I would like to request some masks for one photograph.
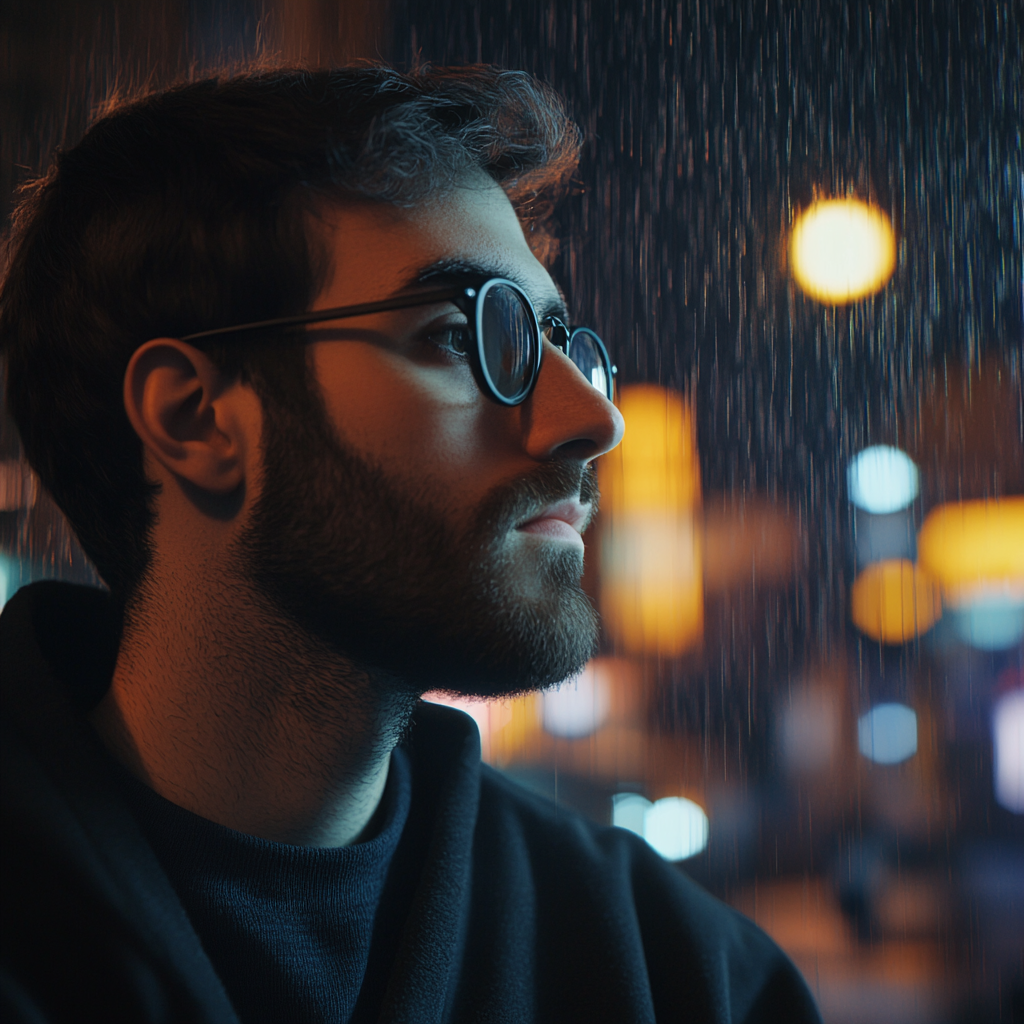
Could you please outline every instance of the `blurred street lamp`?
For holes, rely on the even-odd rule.
[[[851,589],[850,604],[851,618],[859,630],[868,636],[885,644],[902,644],[929,630],[940,617],[942,611],[940,594],[930,576],[918,566],[906,559],[892,559],[868,565],[857,577]]]
[[[845,304],[879,291],[891,277],[895,264],[895,242],[890,221],[880,209],[855,199],[834,199],[815,202],[796,219],[790,238],[790,262],[793,275],[798,285],[812,298],[827,304]]]

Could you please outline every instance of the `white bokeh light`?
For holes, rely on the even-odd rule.
[[[876,292],[884,286],[891,276],[895,265],[895,242],[890,219],[877,207],[851,197],[819,200],[801,213],[793,225],[790,244],[791,265],[794,277],[803,290],[818,301],[836,304],[851,302]]]
[[[858,453],[850,462],[847,473],[850,500],[858,507],[872,514],[886,514],[898,511],[908,506],[919,493],[919,472],[913,460],[901,450],[890,446],[879,445],[867,448]]]
[[[917,731],[917,716],[911,707],[897,703],[884,703],[878,705],[862,716],[858,723],[858,744],[860,752],[868,759],[879,764],[896,764],[908,759],[916,753],[918,740]]]
[[[613,796],[613,824],[639,834],[666,860],[675,861],[686,859],[699,853],[707,847],[709,834],[709,821],[704,809],[693,801],[680,797],[668,797],[652,802],[635,793],[621,793]]]
[[[631,793],[619,793],[614,795],[612,799],[613,807],[612,824],[631,831],[643,837],[644,818],[647,810],[652,806],[651,802],[639,794]]]
[[[611,686],[604,672],[593,663],[589,663],[580,675],[541,695],[541,716],[544,729],[553,735],[565,738],[582,738],[595,732],[607,720],[611,705]]]
[[[993,747],[995,796],[998,803],[1014,813],[1024,813],[1024,689],[1016,689],[1005,695],[997,702],[993,711]]]

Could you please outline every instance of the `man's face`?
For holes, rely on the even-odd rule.
[[[266,404],[263,489],[243,545],[249,573],[287,613],[350,656],[393,674],[415,689],[440,687],[488,696],[552,684],[578,671],[593,651],[597,628],[593,612],[580,587],[583,548],[579,533],[592,512],[596,493],[589,461],[618,443],[623,427],[618,412],[561,353],[547,345],[535,391],[522,406],[503,407],[481,394],[467,361],[445,344],[466,318],[451,304],[443,303],[315,326],[307,353],[315,388],[322,399],[296,417]],[[409,210],[367,202],[331,208],[325,219],[333,270],[313,309],[386,299],[420,281],[443,284],[486,273],[511,279],[523,286],[540,315],[565,314],[557,288],[529,249],[511,204],[497,185],[476,176],[444,201]]]

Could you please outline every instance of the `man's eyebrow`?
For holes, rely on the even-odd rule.
[[[527,286],[514,269],[502,264],[484,264],[457,258],[443,258],[416,270],[406,281],[402,290],[411,289],[428,284],[436,286],[452,285],[456,286],[476,284],[481,278],[500,277],[513,281],[529,294]],[[535,304],[538,317],[542,319],[552,315],[567,322],[568,311],[562,290],[555,284],[556,294],[543,296],[536,300],[530,295]]]

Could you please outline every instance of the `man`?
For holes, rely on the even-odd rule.
[[[110,593],[45,582],[22,590],[3,612],[6,844],[4,1018],[19,1021],[451,1021],[816,1020],[801,978],[762,932],[691,884],[632,834],[583,823],[480,766],[478,734],[467,716],[418,701],[432,687],[486,696],[547,687],[578,672],[595,648],[596,620],[580,587],[583,530],[596,509],[593,461],[622,437],[605,353],[590,333],[571,333],[560,293],[535,253],[548,246],[543,217],[576,164],[578,137],[554,96],[526,76],[482,67],[410,73],[370,67],[315,72],[272,70],[190,84],[111,109],[29,192],[17,220],[0,316],[10,402],[28,458],[69,519]]]

